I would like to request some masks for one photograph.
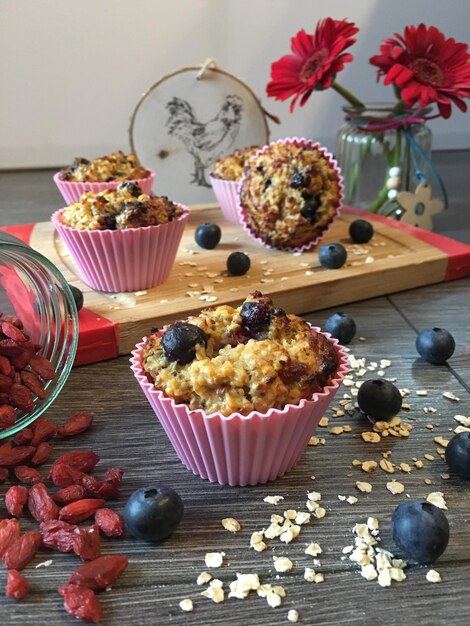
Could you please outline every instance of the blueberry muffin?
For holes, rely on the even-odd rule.
[[[271,408],[282,409],[288,404],[297,405],[302,398],[310,398],[329,384],[338,368],[338,357],[333,345],[322,335],[312,330],[304,320],[273,306],[272,300],[255,291],[237,308],[225,305],[204,309],[200,314],[169,326],[165,331],[158,331],[148,337],[143,353],[142,364],[149,381],[167,396],[191,409],[202,409],[208,414],[219,412],[226,416],[236,413],[246,415],[255,410],[265,414]]]
[[[232,154],[216,162],[211,173],[212,177],[228,181],[239,181],[250,158],[254,156],[260,149],[260,146],[250,146],[250,147],[235,150]]]
[[[242,219],[251,234],[267,245],[281,249],[292,249],[315,243],[328,227],[336,215],[342,201],[342,190],[339,174],[335,163],[324,149],[316,144],[305,142],[290,142],[286,141],[273,143],[263,149],[261,154],[250,160],[241,183],[240,198]]]
[[[71,182],[106,182],[119,180],[126,181],[140,179],[148,177],[149,171],[140,165],[136,155],[131,153],[127,155],[121,151],[120,151],[91,160],[79,157],[75,158],[73,165],[65,168],[60,172],[59,177],[61,180]]]
[[[82,195],[79,201],[73,203],[63,210],[61,217],[62,224],[78,230],[120,230],[165,224],[181,216],[183,211],[180,206],[172,202],[165,196],[161,197],[145,194],[136,183],[129,182],[119,184],[115,190],[106,190],[98,193],[86,192]]]

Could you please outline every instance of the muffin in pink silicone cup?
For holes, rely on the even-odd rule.
[[[263,245],[286,251],[305,251],[318,243],[339,213],[343,199],[343,189],[342,178],[336,162],[328,151],[319,144],[309,140],[296,138],[275,141],[259,151],[249,162],[240,181],[239,198],[239,213],[241,222],[248,233]]]
[[[254,485],[276,479],[291,469],[301,457],[311,436],[336,393],[347,371],[347,355],[336,340],[294,315],[288,315],[259,292],[253,292],[238,309],[225,305],[209,308],[183,322],[177,322],[144,339],[132,353],[131,367],[145,395],[183,464],[194,473],[213,482],[234,486]]]
[[[107,292],[135,291],[155,287],[165,282],[171,271],[189,214],[188,208],[172,202],[165,197],[158,197],[143,193],[137,183],[127,182],[119,185],[115,190],[109,189],[99,193],[85,192],[78,201],[54,213],[51,219],[70,253],[86,283],[94,289]]]
[[[235,150],[232,154],[216,162],[209,177],[213,190],[225,219],[230,222],[239,224],[238,205],[238,201],[239,183],[249,159],[259,151],[260,146],[250,146],[250,147]]]
[[[127,155],[123,151],[118,151],[109,155],[90,160],[80,157],[75,158],[72,166],[68,166],[54,175],[53,179],[65,201],[69,204],[78,200],[84,192],[89,191],[96,193],[109,189],[115,189],[121,182],[137,182],[144,193],[150,194],[155,177],[155,172],[140,165],[136,155],[131,153]]]

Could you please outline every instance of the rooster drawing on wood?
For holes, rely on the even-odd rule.
[[[197,121],[191,106],[187,101],[174,96],[166,105],[170,115],[166,123],[169,134],[174,136],[183,142],[187,151],[191,154],[194,160],[195,170],[192,182],[200,186],[210,187],[205,176],[205,170],[223,156],[227,155],[239,131],[243,108],[241,99],[235,95],[228,95],[217,115],[211,120],[205,123]]]

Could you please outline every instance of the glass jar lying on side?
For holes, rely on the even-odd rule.
[[[0,356],[5,358],[1,359],[4,371],[8,370],[8,361],[12,367],[8,375],[0,374],[0,406],[11,404],[12,390],[6,377],[12,378],[12,384],[22,384],[21,371],[35,371],[29,364],[22,366],[22,356],[28,352],[21,342],[9,337],[3,332],[1,325],[7,315],[21,320],[29,349],[33,343],[35,354],[47,358],[54,369],[56,375],[50,380],[44,380],[39,377],[39,381],[43,382],[45,393],[42,399],[33,393],[32,410],[26,411],[16,408],[16,421],[11,425],[0,429],[0,440],[8,437],[29,425],[45,412],[57,396],[65,383],[72,367],[76,352],[78,339],[78,313],[72,293],[65,279],[56,267],[46,258],[19,240],[5,233],[0,233],[0,320]],[[16,325],[21,326],[19,322],[10,318]]]

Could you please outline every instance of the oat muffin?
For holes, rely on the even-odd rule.
[[[256,152],[260,150],[260,146],[250,146],[250,147],[235,150],[232,154],[216,162],[211,173],[212,177],[228,181],[239,181],[250,158],[254,156]]]
[[[140,165],[136,155],[131,153],[127,155],[121,151],[120,151],[91,160],[79,157],[75,158],[72,166],[67,167],[62,170],[59,175],[61,180],[71,182],[106,182],[120,180],[124,181],[140,179],[148,177],[149,171]]]
[[[236,412],[246,416],[252,411],[266,412],[271,408],[282,409],[288,404],[297,405],[302,398],[308,398],[328,385],[338,368],[338,357],[332,344],[322,335],[312,330],[305,321],[294,315],[288,315],[281,309],[274,307],[271,299],[258,292],[253,292],[238,309],[225,305],[204,309],[199,315],[190,317],[184,322],[177,322],[162,332],[158,331],[149,337],[143,350],[142,365],[150,382],[167,396],[187,405],[191,410],[201,408],[208,414],[219,412],[226,417]]]
[[[145,194],[135,182],[122,183],[114,190],[106,190],[98,193],[86,192],[81,196],[80,200],[69,205],[62,213],[61,220],[64,225],[79,230],[120,230],[165,224],[181,216],[182,212],[181,207],[172,202],[165,196],[161,197]]]
[[[242,219],[251,234],[267,245],[277,248],[290,250],[308,245],[313,245],[328,227],[336,215],[342,200],[342,188],[338,171],[334,161],[322,147],[311,142],[293,141],[286,140],[273,143],[263,149],[262,153],[250,161],[241,182],[240,196],[241,214]]]

